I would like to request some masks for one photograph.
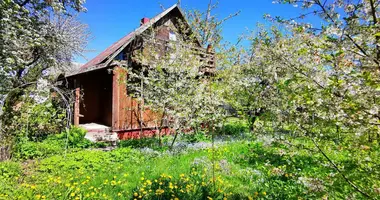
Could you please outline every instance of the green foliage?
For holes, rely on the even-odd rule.
[[[61,143],[57,141],[50,140],[46,140],[41,142],[37,142],[31,141],[24,137],[18,139],[16,146],[15,144],[15,148],[13,151],[12,155],[14,159],[32,159],[45,157],[61,153],[64,149]]]
[[[148,147],[153,148],[158,146],[158,142],[156,138],[142,138],[140,139],[135,139],[123,140],[119,141],[118,146],[119,147],[124,147],[141,148]]]
[[[183,133],[181,136],[181,140],[182,140],[189,143],[204,142],[211,141],[211,135],[208,134],[203,131],[197,131],[199,132]]]
[[[179,177],[173,177],[169,175],[162,174],[158,177],[154,177],[153,179],[145,179],[145,176],[141,177],[141,182],[132,192],[131,199],[150,199],[154,200],[165,199],[197,199],[202,200],[217,199],[222,200],[223,198],[227,198],[230,194],[225,191],[224,181],[219,177],[214,181],[205,171],[200,170],[199,172],[196,168],[192,168],[192,171],[188,175],[180,174]]]
[[[242,135],[246,133],[249,133],[249,127],[246,121],[241,119],[235,118],[229,118],[226,123],[224,123],[222,127],[216,132],[221,135],[226,135],[237,136]]]
[[[15,188],[12,187],[16,184],[17,184],[17,181],[22,174],[23,171],[22,170],[21,163],[19,163],[8,161],[2,161],[4,162],[0,162],[0,191],[11,191]],[[0,199],[6,199],[8,198],[3,198],[3,196],[8,197],[4,195],[3,192],[0,192]]]
[[[26,101],[20,102],[14,109],[11,113],[6,115],[13,115],[6,126],[7,132],[12,132],[12,135],[6,135],[9,136],[26,137],[33,141],[41,141],[45,139],[49,134],[53,134],[59,132],[64,128],[65,122],[66,114],[64,110],[60,108],[55,102],[49,99],[43,103],[38,103],[33,100],[29,101],[26,99],[22,99]],[[4,116],[5,118],[8,116]]]
[[[93,147],[95,148],[99,148],[107,146],[107,144],[103,142],[92,143],[92,142],[84,138],[87,131],[82,128],[73,126],[69,129],[67,129],[63,132],[59,134],[53,135],[49,135],[45,140],[38,142],[32,141],[26,137],[20,137],[16,140],[16,144],[13,153],[13,158],[22,160],[27,159],[43,158],[54,155],[63,153],[65,150],[74,151],[81,149]]]
[[[65,132],[55,135],[49,138],[49,140],[55,141],[53,140],[59,141],[62,145],[66,145],[66,143],[68,147],[75,148],[87,148],[91,146],[92,144],[90,141],[84,138],[86,134],[86,130],[82,128],[74,126],[73,125],[70,129],[66,129]]]
[[[180,154],[173,154],[169,152],[147,153],[131,148],[121,148],[108,152],[93,150],[85,150],[54,156],[25,164],[10,162],[0,163],[0,195],[11,197],[22,196],[28,199],[45,196],[45,198],[70,199],[81,197],[88,199],[104,198],[113,199],[136,199],[140,196],[144,199],[172,198],[187,199],[237,199],[340,199],[348,197],[355,199],[366,199],[358,193],[357,194],[320,153],[314,148],[310,140],[299,139],[275,140],[269,137],[259,137],[260,142],[233,142],[223,145],[219,145],[216,149],[208,148],[200,150],[189,150]],[[377,164],[380,158],[380,150],[378,144],[371,144],[361,147],[351,147],[343,144],[339,147],[341,152],[337,154],[331,143],[325,141],[322,147],[331,158],[339,165],[345,165],[344,174],[361,186],[370,185],[372,189],[368,191],[376,199],[379,193],[379,172]],[[359,157],[368,157],[366,162],[356,164]],[[362,176],[362,170],[371,171],[371,176]]]
[[[72,67],[73,56],[83,53],[88,39],[87,26],[81,23],[75,19],[76,13],[85,11],[82,0],[52,1],[41,0],[33,1],[6,0],[0,2],[1,33],[0,44],[0,83],[1,87],[0,92],[0,142],[11,146],[16,137],[27,137],[32,141],[42,141],[50,134],[58,133],[67,125],[65,109],[71,106],[70,100],[71,92],[58,88],[56,82],[57,76]],[[58,97],[51,99],[52,91],[59,93]]]
[[[15,178],[16,177],[21,175],[22,173],[22,169],[20,163],[13,162],[9,161],[3,161],[5,162],[0,162],[0,178],[4,180],[10,180]]]

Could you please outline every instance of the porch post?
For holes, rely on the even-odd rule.
[[[80,109],[80,88],[78,84],[76,82],[75,84],[75,95],[74,112],[74,125],[77,126],[79,125]]]
[[[113,70],[113,74],[112,93],[112,128],[113,130],[117,130],[120,128],[119,119],[119,92],[120,88],[119,84],[119,75],[120,77],[119,69],[120,71],[119,67],[115,67]]]

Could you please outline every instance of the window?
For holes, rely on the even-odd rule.
[[[177,41],[176,35],[173,31],[169,31],[169,40],[172,41]]]

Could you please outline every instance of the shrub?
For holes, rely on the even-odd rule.
[[[30,99],[26,98],[26,100],[20,102],[16,105],[12,107],[10,111],[4,114],[1,119],[7,133],[7,136],[12,138],[17,137],[27,137],[31,141],[41,141],[47,138],[50,134],[54,134],[61,131],[65,125],[65,119],[66,115],[65,110],[60,108],[55,101],[49,99],[42,103],[38,103]]]
[[[73,148],[87,148],[91,146],[92,146],[92,144],[90,140],[84,138],[86,134],[86,130],[80,127],[73,126],[69,129],[66,129],[65,131],[61,133],[50,137],[49,139],[50,141],[54,141],[54,140],[58,141],[64,146],[66,146],[66,142],[67,142],[67,146]]]
[[[13,158],[18,159],[33,159],[37,158],[46,157],[50,155],[58,154],[58,153],[62,152],[63,149],[60,143],[56,141],[55,142],[51,141],[35,142],[28,140],[28,138],[22,137],[24,138],[20,138],[15,146],[15,150],[13,152]]]
[[[236,118],[229,118],[225,124],[218,130],[217,131],[218,134],[223,135],[234,135],[236,136],[244,134],[249,132],[249,127],[246,121]]]
[[[63,132],[59,134],[53,135],[49,135],[44,141],[38,142],[32,141],[26,137],[19,137],[16,142],[15,148],[13,152],[13,157],[20,160],[29,159],[42,158],[61,153],[67,148],[72,149],[80,149],[92,147],[96,147],[97,148],[106,146],[106,144],[102,142],[98,143],[94,143],[84,138],[87,131],[81,128],[73,126],[71,129],[67,129]]]
[[[190,143],[203,142],[207,141],[211,141],[211,136],[202,131],[198,131],[200,132],[188,133],[182,134],[181,138],[182,140]]]
[[[142,138],[138,139],[135,139],[123,140],[118,143],[118,147],[127,147],[138,148],[149,147],[151,148],[158,147],[158,142],[157,138]]]

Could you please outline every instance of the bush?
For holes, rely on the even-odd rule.
[[[211,136],[206,134],[206,133],[202,131],[198,131],[200,132],[188,133],[182,134],[181,139],[186,142],[193,143],[200,142],[211,141]]]
[[[56,141],[55,142],[51,141],[35,142],[28,140],[28,138],[22,137],[24,138],[20,138],[15,146],[15,150],[13,152],[13,158],[18,159],[32,159],[46,157],[50,155],[58,154],[59,153],[63,151],[63,149],[60,143]]]
[[[118,147],[124,147],[141,148],[148,147],[150,148],[154,148],[159,146],[158,142],[159,142],[157,138],[143,138],[139,139],[135,139],[123,140],[118,143]]]
[[[236,118],[231,118],[223,125],[224,126],[217,131],[220,135],[241,135],[249,132],[249,127],[246,121]]]
[[[65,124],[65,119],[66,115],[65,110],[59,107],[58,103],[50,99],[42,103],[38,103],[32,100],[25,97],[24,101],[21,101],[14,106],[7,109],[11,109],[3,115],[1,120],[5,128],[7,138],[8,137],[14,138],[17,137],[27,137],[31,141],[41,141],[47,138],[50,134],[54,134],[60,132],[64,128]]]
[[[14,151],[13,152],[13,158],[20,160],[29,159],[42,158],[61,153],[67,148],[72,150],[75,149],[82,149],[92,147],[98,148],[107,146],[104,142],[94,143],[84,138],[87,131],[81,128],[73,126],[71,129],[67,129],[63,132],[59,134],[49,136],[44,140],[40,142],[35,142],[30,140],[26,137],[21,137],[17,139]]]
[[[86,130],[82,128],[74,126],[72,126],[71,129],[67,129],[63,132],[59,134],[51,136],[52,137],[48,138],[50,141],[54,141],[54,140],[58,141],[64,146],[66,146],[66,142],[67,142],[67,146],[73,148],[87,148],[92,146],[92,144],[90,140],[84,138],[86,134]]]

